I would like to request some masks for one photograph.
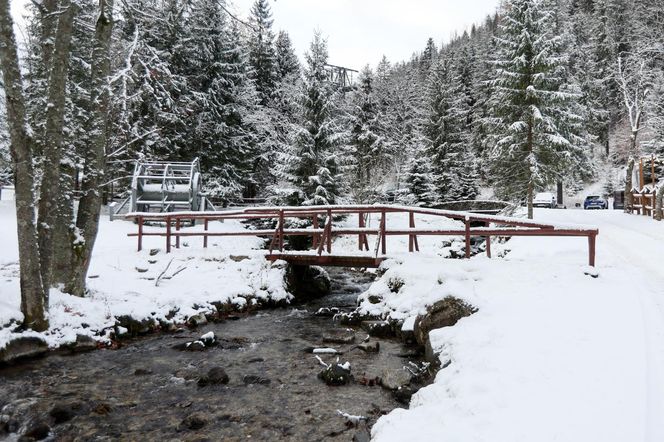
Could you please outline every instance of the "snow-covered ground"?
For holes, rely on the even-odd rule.
[[[458,322],[455,326],[431,331],[430,340],[447,367],[439,371],[434,384],[417,392],[408,410],[398,409],[381,418],[371,430],[375,441],[622,441],[664,441],[664,270],[664,223],[616,211],[536,210],[536,220],[594,225],[600,228],[597,249],[598,279],[584,274],[588,246],[584,238],[515,238],[505,245],[510,251],[505,258],[490,260],[481,255],[469,260],[440,260],[424,254],[397,261],[368,292],[384,296],[382,303],[370,305],[365,294],[362,306],[367,310],[404,318],[423,311],[425,306],[450,294],[463,298],[480,309],[477,313]],[[402,279],[403,286],[396,294],[389,291],[389,279]]]
[[[168,255],[164,253],[164,239],[160,237],[144,237],[143,252],[136,252],[136,237],[126,237],[126,233],[136,233],[136,224],[123,220],[109,221],[107,217],[103,217],[89,272],[88,286],[91,294],[82,299],[52,289],[50,296],[50,329],[41,335],[52,348],[73,341],[79,333],[107,342],[118,317],[128,315],[134,319],[171,323],[185,322],[192,315],[215,312],[216,308],[212,303],[230,303],[242,308],[245,304],[258,301],[282,301],[292,298],[285,288],[283,278],[285,270],[283,263],[274,265],[266,261],[260,248],[262,240],[255,237],[235,237],[211,238],[207,249],[202,248],[202,238],[183,238],[181,248]],[[2,235],[2,245],[0,249],[0,349],[15,335],[14,328],[21,320],[18,272],[18,258],[15,217],[13,201],[0,201],[0,231]],[[242,229],[235,221],[227,221],[221,225],[209,227],[217,231]],[[158,249],[152,257],[149,251]],[[146,232],[156,228],[147,227]]]

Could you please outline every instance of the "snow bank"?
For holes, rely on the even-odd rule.
[[[263,240],[253,237],[210,239],[208,249],[202,248],[202,238],[182,238],[182,247],[166,255],[164,237],[145,237],[143,252],[136,252],[136,238],[129,238],[125,234],[136,232],[136,224],[120,220],[112,222],[102,217],[99,235],[92,259],[88,281],[89,295],[84,298],[73,297],[56,289],[51,290],[49,311],[50,329],[41,335],[52,348],[75,341],[77,334],[88,335],[99,341],[108,341],[118,317],[128,316],[137,321],[149,320],[158,323],[180,323],[197,314],[217,312],[214,304],[231,304],[240,309],[252,304],[268,302],[289,302],[291,297],[284,284],[285,262],[270,263],[264,259],[264,251],[260,250]],[[0,349],[17,334],[14,330],[21,321],[15,217],[13,203],[2,201],[0,205],[0,229],[3,233],[4,244],[0,254]],[[228,220],[213,227],[215,231],[243,229],[237,221]],[[145,232],[154,231],[158,227],[146,227]],[[202,225],[187,229],[202,229]]]
[[[437,259],[435,245],[409,257],[388,262],[385,274],[360,297],[362,311],[404,320],[404,327],[411,325],[414,316],[449,293],[467,301],[480,309],[473,315],[462,319],[454,326],[431,331],[430,340],[443,365],[433,384],[415,394],[408,409],[398,409],[380,418],[371,430],[374,441],[591,441],[664,441],[661,419],[664,412],[664,293],[664,275],[655,271],[664,258],[664,236],[658,223],[617,212],[537,211],[536,220],[599,225],[597,279],[583,273],[588,243],[582,238],[514,238],[507,244],[511,251],[500,260],[477,256],[467,261]]]

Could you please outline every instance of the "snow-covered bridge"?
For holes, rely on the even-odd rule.
[[[391,236],[408,236],[408,252],[419,251],[418,236],[459,236],[465,240],[465,257],[469,259],[471,252],[471,238],[478,237],[486,239],[486,255],[491,258],[491,239],[498,237],[528,236],[585,237],[588,242],[588,265],[595,266],[595,246],[598,229],[568,225],[536,222],[517,218],[428,208],[393,205],[333,205],[329,206],[285,207],[258,207],[210,213],[190,212],[150,213],[136,212],[125,215],[137,222],[138,231],[127,235],[137,237],[140,252],[144,236],[160,236],[165,238],[167,254],[173,245],[179,249],[181,238],[192,237],[202,237],[202,246],[207,248],[209,237],[234,236],[255,236],[271,238],[267,259],[272,261],[283,260],[295,264],[333,266],[376,267],[388,257],[387,238]],[[272,228],[215,231],[211,229],[211,221],[231,220],[253,221],[257,224],[276,226]],[[334,254],[332,250],[333,238],[340,236],[357,236],[358,253]],[[286,237],[311,237],[312,250],[303,251],[287,251],[284,246]],[[442,228],[416,227],[416,216],[439,217],[457,222]],[[408,216],[408,227],[388,227],[390,215]],[[334,226],[333,219],[357,217],[357,226]],[[164,229],[146,232],[143,227],[145,223],[160,224]],[[184,229],[185,224],[202,223],[203,230]],[[372,215],[378,216],[378,222],[370,226],[367,219]],[[369,245],[369,236],[375,237],[375,244],[372,251]]]

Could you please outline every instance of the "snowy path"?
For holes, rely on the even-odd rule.
[[[398,271],[407,278],[413,273],[412,290],[390,297],[391,303],[426,292],[429,299],[441,290],[435,277],[445,271],[447,279],[455,278],[455,293],[478,306],[479,312],[453,326],[431,332],[432,342],[452,364],[439,372],[434,384],[420,391],[414,398],[410,410],[397,410],[378,421],[372,433],[376,441],[423,440],[478,441],[571,441],[664,442],[664,272],[658,268],[664,261],[664,223],[615,211],[537,210],[535,220],[597,226],[600,230],[597,246],[598,279],[583,275],[588,242],[577,238],[515,238],[507,244],[511,251],[504,260],[490,260],[479,256],[467,262],[448,262],[443,270],[439,262],[423,259],[416,263],[404,263]]]
[[[564,213],[546,214],[547,218],[553,220],[563,219],[569,222],[583,223],[592,222],[600,227],[602,245],[600,246],[599,257],[606,266],[610,265],[630,280],[634,289],[626,294],[638,304],[642,317],[634,319],[633,324],[642,328],[644,349],[644,377],[646,396],[644,401],[645,409],[644,441],[664,441],[664,425],[661,420],[664,415],[664,267],[664,225],[653,221],[645,216],[627,215],[614,211],[587,212],[571,210]]]

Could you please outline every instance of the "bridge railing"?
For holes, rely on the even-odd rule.
[[[369,251],[368,235],[376,236],[375,257],[387,255],[387,236],[408,236],[409,252],[419,251],[418,236],[462,236],[465,241],[465,256],[469,259],[471,250],[471,237],[482,237],[486,238],[486,255],[491,258],[491,237],[537,236],[566,237],[586,237],[588,241],[588,265],[595,266],[596,239],[599,229],[592,228],[549,224],[516,218],[428,208],[391,205],[337,205],[331,206],[281,207],[260,207],[214,212],[129,213],[124,217],[137,221],[138,231],[127,235],[137,237],[138,251],[142,250],[143,238],[147,236],[166,237],[166,252],[170,253],[174,238],[175,247],[179,247],[181,237],[202,237],[203,247],[207,247],[209,237],[254,236],[271,238],[268,258],[275,258],[284,252],[284,239],[289,236],[311,236],[314,251],[320,256],[325,252],[332,254],[332,237],[343,235],[357,235],[359,251]],[[272,229],[243,229],[235,231],[210,231],[210,221],[221,221],[226,219],[249,220],[276,220],[276,227]],[[415,215],[439,216],[460,221],[464,228],[417,228]],[[388,228],[387,217],[391,214],[408,214],[409,228]],[[334,216],[357,215],[357,227],[335,227],[332,221]],[[306,228],[288,228],[285,222],[289,219],[311,219],[311,226]],[[182,231],[186,222],[198,222],[203,224],[203,231]],[[366,217],[370,214],[379,214],[380,220],[377,227],[366,227]],[[146,232],[143,227],[146,222],[163,224],[163,230]]]

